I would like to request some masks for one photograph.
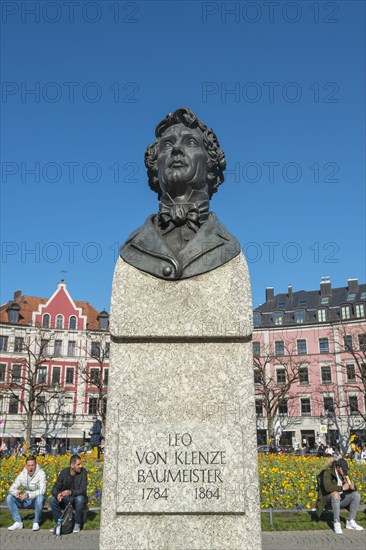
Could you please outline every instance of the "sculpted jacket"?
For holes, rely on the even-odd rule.
[[[210,271],[229,261],[240,253],[240,245],[236,238],[232,236],[220,222],[214,213],[210,212],[207,220],[198,230],[194,236],[180,252],[174,253],[167,245],[161,233],[154,223],[155,215],[148,217],[145,223],[131,234],[120,250],[120,255],[126,262],[140,270],[148,273],[156,277],[168,280],[176,280],[188,278]]]

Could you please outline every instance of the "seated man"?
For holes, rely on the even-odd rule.
[[[35,516],[33,524],[33,531],[39,531],[39,523],[45,499],[46,485],[46,474],[36,463],[36,456],[27,456],[25,467],[15,480],[10,489],[10,493],[7,497],[7,504],[13,519],[15,523],[7,529],[11,530],[22,529],[23,525],[19,512],[19,508],[35,508]]]
[[[62,470],[59,475],[52,489],[52,496],[50,504],[52,510],[53,518],[56,523],[62,514],[62,511],[70,501],[75,509],[75,525],[73,530],[74,534],[80,532],[81,526],[83,522],[83,516],[87,501],[87,471],[82,466],[82,462],[79,455],[72,455],[70,459],[70,467]]]
[[[346,523],[346,529],[363,530],[363,527],[357,524],[355,519],[360,499],[360,495],[356,490],[355,486],[350,481],[348,475],[349,468],[346,460],[342,458],[335,461],[327,468],[323,472],[323,478],[316,505],[316,511],[319,518],[327,505],[331,505],[333,511],[334,527],[335,534],[343,534],[340,521],[340,508],[345,508],[349,506],[349,518]]]

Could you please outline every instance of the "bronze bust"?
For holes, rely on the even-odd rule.
[[[177,280],[192,277],[210,271],[227,262],[239,254],[240,244],[219,221],[215,214],[209,211],[209,200],[223,181],[226,164],[224,153],[214,132],[210,129],[189,109],[181,108],[170,114],[157,125],[155,133],[157,140],[146,148],[145,158],[150,188],[158,194],[159,202],[159,213],[148,217],[145,223],[131,234],[120,250],[121,257],[128,263],[142,271],[166,280]]]

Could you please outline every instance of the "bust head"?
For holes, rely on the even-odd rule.
[[[206,190],[210,199],[224,179],[224,171],[226,166],[225,155],[214,132],[201,122],[193,112],[186,108],[181,108],[170,114],[157,125],[155,133],[157,141],[147,147],[145,154],[145,163],[147,170],[150,188],[158,194],[159,198],[164,192],[168,192],[172,196],[182,196],[191,189]]]

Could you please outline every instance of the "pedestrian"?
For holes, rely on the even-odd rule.
[[[364,461],[366,465],[366,444],[363,444],[361,455],[361,461]]]
[[[83,523],[83,516],[87,501],[87,471],[83,468],[80,456],[75,454],[70,457],[70,467],[63,469],[60,473],[52,489],[52,496],[50,504],[55,524],[62,515],[62,511],[70,502],[75,510],[75,525],[72,533],[79,533]],[[54,531],[53,527],[50,531]]]
[[[51,450],[52,456],[57,456],[59,451],[59,446],[57,440],[54,440],[53,444],[52,445]]]
[[[24,528],[19,512],[19,508],[35,508],[35,514],[32,531],[39,531],[39,523],[45,499],[46,487],[46,475],[44,471],[40,466],[36,464],[36,456],[28,456],[26,460],[25,467],[15,480],[11,486],[7,498],[7,504],[15,524],[7,528],[11,531]]]
[[[46,447],[46,441],[44,437],[42,435],[39,443],[38,446],[38,452],[39,456],[46,456],[47,452]]]
[[[89,432],[90,437],[91,435],[90,443],[92,450],[94,458],[96,458],[99,462],[100,458],[100,444],[102,436],[102,426],[101,421],[96,417],[98,416],[93,416],[93,424]]]
[[[316,511],[319,518],[325,507],[330,504],[333,510],[334,530],[335,534],[343,534],[340,519],[340,508],[345,508],[349,506],[349,518],[346,522],[346,528],[354,530],[363,530],[363,527],[357,524],[355,520],[358,507],[361,498],[354,485],[350,480],[348,476],[349,468],[347,461],[343,458],[331,462],[330,466],[322,471],[318,477],[318,497],[316,505]]]

